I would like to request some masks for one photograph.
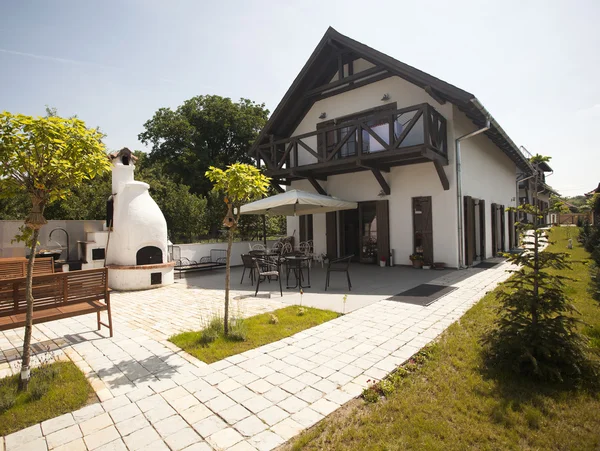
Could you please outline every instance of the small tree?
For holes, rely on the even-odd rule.
[[[31,209],[25,221],[26,231],[24,235],[30,251],[26,275],[26,297],[27,309],[20,384],[20,390],[27,390],[30,374],[30,349],[33,311],[32,274],[40,228],[47,222],[44,217],[44,210],[47,205],[59,199],[65,199],[72,188],[79,186],[82,182],[108,170],[110,165],[101,141],[102,135],[98,130],[87,128],[84,122],[76,118],[65,119],[56,116],[46,117],[34,117],[4,112],[0,114],[0,196],[7,197],[26,193],[31,201]]]
[[[228,207],[228,212],[223,224],[228,228],[228,244],[226,258],[224,329],[226,336],[229,332],[229,303],[230,281],[230,260],[234,234],[240,217],[240,207],[244,204],[259,199],[267,193],[270,179],[261,173],[256,167],[246,164],[237,163],[229,166],[225,171],[211,166],[205,175],[213,184],[215,190],[225,194],[224,200]]]
[[[534,194],[534,205],[522,205],[515,209],[533,215],[533,222],[529,224],[523,223],[516,224],[522,233],[522,242],[526,250],[517,254],[505,254],[509,261],[519,266],[518,270],[510,271],[514,274],[505,284],[505,288],[498,293],[497,297],[501,303],[499,311],[500,317],[494,330],[483,339],[488,346],[489,356],[492,363],[510,368],[519,373],[533,376],[542,379],[563,381],[566,377],[579,378],[586,369],[594,369],[588,357],[586,339],[577,332],[578,319],[571,315],[576,311],[564,294],[565,281],[571,280],[564,276],[554,274],[548,271],[569,269],[568,254],[543,251],[539,247],[545,240],[546,231],[540,227],[540,221],[544,216],[544,212],[538,207],[537,194]],[[546,157],[537,156],[532,159],[534,167],[543,161],[547,161]]]

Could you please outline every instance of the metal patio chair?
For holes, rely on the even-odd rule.
[[[275,263],[264,258],[254,257],[254,261],[257,278],[257,284],[255,293],[255,297],[257,296],[259,288],[261,282],[263,282],[268,279],[270,281],[272,277],[276,277],[279,283],[281,297],[282,295],[282,287],[280,269],[280,263]]]
[[[249,275],[252,285],[254,284],[255,272],[256,269],[253,256],[249,254],[243,254],[241,255],[243,266],[243,271],[241,280],[240,284],[244,283],[243,282],[246,270],[247,268],[249,271]]]
[[[349,273],[349,267],[351,260],[354,256],[350,255],[334,259],[329,259],[327,266],[326,281],[325,292],[330,284],[330,272],[345,272],[346,274],[348,285],[348,289],[350,292],[352,286]]]

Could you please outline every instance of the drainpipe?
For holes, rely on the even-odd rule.
[[[464,216],[462,196],[462,175],[461,152],[460,145],[461,141],[465,140],[489,130],[491,126],[489,114],[486,118],[486,123],[485,127],[479,129],[464,135],[455,140],[455,150],[457,190],[458,234],[459,257],[458,268],[461,269],[467,268],[464,264],[464,231],[463,233]]]

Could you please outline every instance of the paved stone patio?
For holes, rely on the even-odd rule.
[[[94,332],[95,318],[91,315],[48,323],[34,327],[33,340],[39,350],[47,345],[60,358],[70,358],[85,372],[95,389],[100,402],[9,435],[0,440],[0,451],[49,449],[64,450],[147,450],[272,449],[314,424],[359,394],[370,379],[381,379],[425,345],[433,340],[490,290],[508,277],[507,263],[488,270],[471,269],[446,273],[430,282],[459,288],[426,308],[382,299],[334,320],[279,341],[208,365],[184,353],[166,340],[173,332],[197,328],[201,322],[220,307],[222,290],[187,287],[183,284],[140,293],[115,293],[113,297],[115,328],[115,338],[105,338],[106,332]],[[5,359],[0,365],[1,376],[14,372],[23,329],[0,333],[0,347]],[[281,298],[241,298],[239,313],[246,316],[282,307]]]

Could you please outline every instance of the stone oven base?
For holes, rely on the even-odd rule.
[[[133,266],[113,265],[108,265],[108,284],[111,289],[123,291],[142,290],[156,288],[174,283],[174,261],[168,263],[149,265],[137,265]]]

